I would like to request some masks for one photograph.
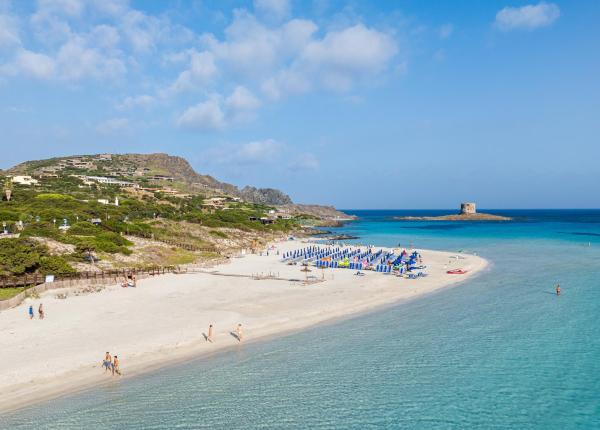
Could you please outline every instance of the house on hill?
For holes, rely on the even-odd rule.
[[[33,185],[38,185],[39,181],[35,179],[28,175],[16,175],[18,176],[14,176],[10,177],[12,182],[17,184],[30,186]]]

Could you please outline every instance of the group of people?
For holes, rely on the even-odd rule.
[[[235,336],[239,342],[242,342],[244,336],[241,323],[239,323],[236,327],[234,331],[230,333],[235,334]],[[208,328],[208,333],[206,336],[206,341],[211,343],[214,342],[214,327],[211,323]]]
[[[128,274],[124,281],[121,285],[124,288],[132,287],[136,287],[137,286],[136,277],[134,274]]]
[[[45,315],[44,312],[43,304],[41,302],[38,307],[38,317],[41,321],[42,318],[43,320]],[[35,315],[34,308],[33,310],[33,305],[30,305],[28,309],[28,313],[29,317],[31,320],[34,319]]]
[[[105,354],[104,361],[103,359],[102,365],[105,369],[105,373],[110,371],[114,377],[115,373],[116,374],[120,376],[122,375],[120,369],[120,365],[119,360],[117,355],[111,356],[108,350]]]

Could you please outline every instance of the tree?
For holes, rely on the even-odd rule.
[[[12,188],[12,180],[9,178],[7,178],[4,183],[3,190],[7,201],[10,201],[11,199],[13,186]]]

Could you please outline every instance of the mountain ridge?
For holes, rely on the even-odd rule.
[[[94,174],[98,176],[116,177],[133,180],[149,180],[159,184],[171,183],[176,184],[185,191],[192,192],[218,194],[222,193],[231,195],[252,203],[272,205],[279,205],[292,204],[292,200],[286,193],[274,188],[259,188],[251,186],[246,186],[241,189],[234,185],[220,181],[210,175],[201,174],[195,171],[185,158],[164,153],[154,153],[144,154],[138,153],[110,154],[100,154],[76,155],[56,157],[46,159],[25,161],[3,171],[6,175],[24,174],[36,176],[45,176],[56,175],[60,172],[75,174],[80,173]]]

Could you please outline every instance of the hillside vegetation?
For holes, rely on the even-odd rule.
[[[303,220],[315,216],[283,211],[265,202],[257,203],[242,199],[237,188],[221,183],[210,177],[196,174],[184,159],[160,155],[92,156],[61,158],[24,163],[5,172],[0,178],[3,184],[0,219],[8,234],[0,234],[0,274],[53,273],[70,273],[76,270],[98,270],[106,268],[140,266],[165,262],[181,264],[212,258],[235,249],[256,247],[271,238],[299,230]],[[277,190],[267,190],[266,195],[285,202]],[[259,200],[265,200],[258,189],[245,190]],[[18,175],[32,176],[24,179]]]

